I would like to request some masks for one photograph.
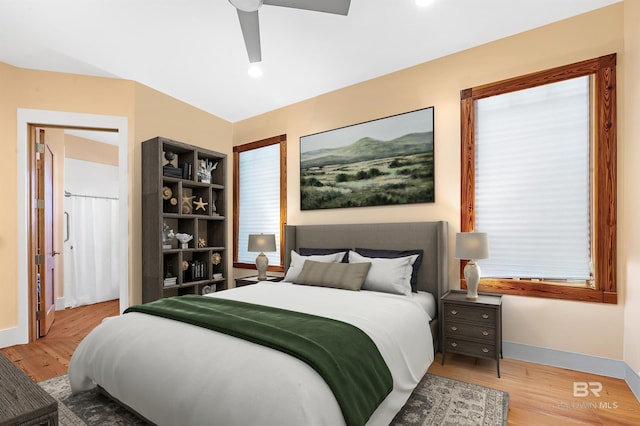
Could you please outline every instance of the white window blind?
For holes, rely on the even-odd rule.
[[[265,147],[239,152],[239,222],[238,245],[238,263],[254,263],[258,253],[248,252],[248,234],[275,234],[277,252],[269,252],[265,253],[269,260],[269,265],[280,265],[280,144],[272,144]]]
[[[482,99],[476,101],[475,230],[489,233],[489,259],[479,261],[483,277],[504,278],[530,278],[572,280],[587,280],[591,278],[590,219],[590,89],[589,77],[583,77]]]

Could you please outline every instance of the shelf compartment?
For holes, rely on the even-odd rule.
[[[209,263],[209,251],[207,250],[202,251],[191,250],[183,252],[182,269],[182,285],[192,285],[196,283],[209,281],[211,277],[211,273]]]
[[[203,248],[220,247],[224,247],[225,235],[224,222],[217,221],[213,221],[206,219],[198,219],[197,222],[198,233],[197,235],[198,239],[204,240],[205,244]]]
[[[197,154],[197,159],[198,171],[196,174],[196,181],[208,184],[220,184],[224,182],[225,178],[223,170],[222,158],[214,155],[209,154],[199,151]]]
[[[169,252],[167,253],[163,253],[163,288],[175,286],[180,284],[180,252]]]
[[[164,179],[163,181],[163,185],[161,193],[162,199],[163,214],[175,214],[179,212],[180,205],[179,184],[180,183]]]
[[[194,219],[190,218],[179,218],[177,221],[177,226],[175,232],[176,234],[180,233],[192,235],[190,236],[194,237],[186,243],[188,248],[192,248],[196,247],[197,241],[195,241],[197,233],[196,230],[196,223]],[[176,237],[175,242],[177,248],[184,250],[184,249]]]
[[[223,248],[218,248],[211,249],[211,256],[210,254],[209,259],[211,266],[211,276],[213,280],[217,282],[226,280],[225,273],[225,265],[224,261],[225,257],[224,255],[225,253]],[[222,278],[215,278],[217,274],[221,274]]]
[[[212,187],[209,194],[210,200],[210,215],[215,217],[216,216],[224,216],[224,208],[225,204],[224,193],[224,188],[216,188]]]

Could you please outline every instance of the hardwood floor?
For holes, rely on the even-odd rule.
[[[506,358],[500,361],[501,378],[497,378],[495,361],[473,358],[455,354],[448,354],[444,366],[441,365],[441,354],[438,353],[434,362],[429,369],[429,373],[505,391],[509,393],[508,425],[640,425],[640,404],[624,380],[585,373]],[[599,398],[591,394],[587,397],[573,397],[573,381],[590,382],[599,382],[603,385]]]
[[[106,317],[119,314],[119,300],[105,302],[56,312],[54,323],[48,335],[32,343],[24,345],[18,345],[2,349],[0,351],[4,355],[20,368],[36,382],[66,374],[70,359],[75,349],[82,339]]]
[[[429,369],[430,373],[505,391],[509,393],[508,425],[640,425],[640,404],[628,387],[624,380],[616,379],[510,359],[501,360],[501,379],[496,376],[495,361],[472,358],[454,354],[447,355],[445,366],[441,366],[441,354],[437,354],[434,362]],[[66,373],[71,355],[82,338],[106,317],[118,314],[118,301],[112,301],[94,305],[56,312],[56,320],[49,335],[31,344],[14,346],[0,350],[5,355],[37,382]],[[601,396],[573,397],[573,381],[590,382],[600,382],[602,386]]]

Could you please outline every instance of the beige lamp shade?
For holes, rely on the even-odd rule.
[[[455,258],[468,260],[487,259],[489,256],[488,241],[488,237],[487,233],[477,232],[462,232],[456,234]]]
[[[250,234],[248,242],[248,252],[275,252],[276,250],[275,234]]]

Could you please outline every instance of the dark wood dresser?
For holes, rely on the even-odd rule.
[[[0,353],[0,426],[29,425],[58,425],[58,402],[46,392],[36,383],[4,356]]]
[[[488,294],[480,294],[477,299],[467,299],[465,291],[452,290],[442,297],[443,314],[443,327],[442,364],[445,363],[446,354],[450,352],[481,358],[496,359],[498,377],[500,377],[500,358],[502,354],[502,300],[500,295]]]

